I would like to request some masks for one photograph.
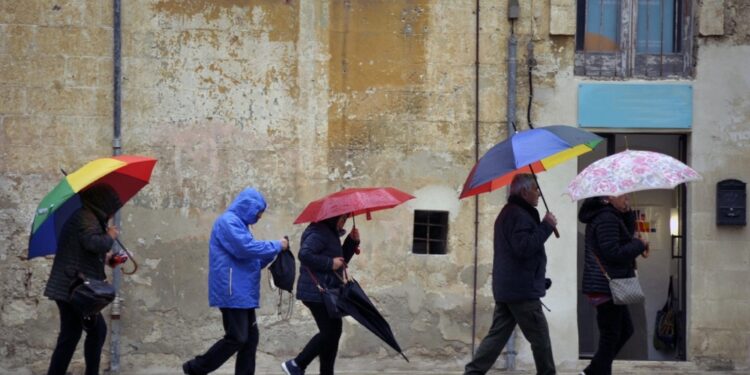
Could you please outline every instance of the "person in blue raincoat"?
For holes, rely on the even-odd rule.
[[[253,374],[255,369],[255,358],[259,335],[255,314],[255,309],[259,307],[261,270],[271,262],[281,250],[288,250],[288,240],[264,241],[255,239],[249,228],[261,218],[267,206],[266,202],[261,193],[251,187],[241,192],[224,213],[214,222],[209,243],[209,305],[220,309],[225,332],[225,336],[215,343],[205,354],[197,356],[183,364],[183,373],[188,374],[207,374],[217,369],[233,355],[237,353],[235,374]]]

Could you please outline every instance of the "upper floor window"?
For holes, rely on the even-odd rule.
[[[692,72],[692,19],[690,10],[691,0],[577,0],[577,22],[575,72],[577,75],[610,77],[636,77],[659,78],[689,76]]]

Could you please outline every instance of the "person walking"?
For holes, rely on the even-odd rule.
[[[114,190],[109,185],[96,185],[82,192],[81,197],[82,207],[73,213],[63,226],[49,278],[43,295],[56,302],[60,316],[60,330],[50,362],[48,375],[62,375],[66,373],[83,331],[87,332],[84,344],[85,375],[94,375],[99,373],[102,348],[106,339],[107,327],[101,313],[91,316],[86,316],[73,304],[69,302],[71,284],[76,280],[78,271],[89,279],[106,280],[105,266],[109,261],[113,244],[119,233],[116,227],[107,224],[121,205],[119,198]]]
[[[335,289],[343,285],[341,273],[358,249],[360,239],[358,230],[354,226],[342,245],[339,238],[347,232],[343,229],[349,215],[341,215],[310,224],[302,234],[299,258],[301,264],[296,296],[310,311],[320,331],[312,337],[300,353],[294,358],[281,363],[282,370],[288,375],[301,375],[312,361],[317,357],[320,365],[320,375],[333,375],[339,341],[342,331],[342,317],[330,317],[325,307],[318,285],[327,289]]]
[[[284,239],[273,241],[263,241],[255,239],[249,227],[259,221],[267,207],[265,199],[256,189],[248,188],[240,193],[225,212],[215,220],[211,233],[209,243],[209,305],[220,309],[225,333],[224,337],[219,340],[203,355],[199,355],[183,364],[182,369],[185,374],[200,375],[214,371],[236,353],[235,374],[239,375],[254,374],[256,353],[259,335],[255,313],[255,309],[259,308],[261,270],[271,262],[280,251],[288,249],[288,241]]]
[[[633,277],[635,273],[635,260],[640,255],[647,259],[649,252],[648,241],[635,237],[635,214],[630,208],[630,199],[628,194],[619,196],[587,198],[582,205],[578,215],[579,221],[586,224],[584,269],[582,283],[582,291],[592,305],[596,307],[597,315],[597,323],[600,334],[597,350],[589,365],[583,370],[582,374],[609,375],[612,371],[612,362],[633,333],[633,326],[627,305],[614,305],[608,280],[602,271],[602,267],[611,278],[622,278]]]
[[[542,220],[536,208],[540,195],[535,179],[531,174],[518,174],[512,179],[507,203],[498,215],[494,225],[494,250],[492,283],[495,306],[492,325],[487,335],[479,345],[473,358],[465,367],[465,375],[485,374],[492,366],[501,353],[511,334],[517,324],[531,345],[537,373],[547,375],[556,373],[548,327],[540,299],[546,294],[547,282],[545,276],[547,259],[544,244],[552,233],[557,224],[556,217],[548,211]]]

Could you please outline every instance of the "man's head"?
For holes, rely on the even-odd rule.
[[[235,199],[228,208],[228,211],[234,212],[237,216],[241,218],[246,225],[253,225],[260,219],[267,207],[266,201],[260,192],[253,188],[245,188]]]
[[[514,195],[520,197],[526,201],[526,202],[535,207],[538,205],[540,194],[537,184],[534,178],[531,174],[516,174],[513,179],[510,186],[510,195]]]

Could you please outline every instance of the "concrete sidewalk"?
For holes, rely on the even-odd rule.
[[[430,368],[430,364],[423,363],[395,364],[394,368],[378,370],[384,364],[360,359],[346,359],[337,364],[336,374],[341,375],[462,375],[462,364],[457,364],[453,367],[445,363],[439,368]],[[695,363],[689,362],[624,361],[615,361],[612,374],[623,375],[648,374],[665,375],[679,375],[686,374],[691,375],[704,374],[708,375],[729,374],[750,374],[750,370],[727,370],[719,368],[713,369],[699,368]],[[178,365],[166,365],[162,364],[153,367],[137,369],[129,368],[123,368],[119,375],[178,375],[183,373]],[[589,362],[584,360],[572,362],[566,362],[558,365],[557,370],[559,375],[577,375]],[[258,364],[256,375],[283,375],[282,370],[276,365],[266,361]],[[41,368],[26,368],[11,370],[5,369],[0,364],[0,374],[19,375],[31,375],[44,372]],[[508,371],[501,369],[494,369],[487,373],[491,375],[531,375],[536,373],[532,368],[527,367],[522,371]],[[83,375],[83,361],[74,361],[68,369],[68,374],[75,375]],[[233,374],[233,363],[227,363],[212,374]],[[316,361],[307,373],[313,375],[318,374]],[[105,370],[103,374],[113,374]]]
[[[667,362],[645,361],[615,361],[613,368],[613,374],[623,375],[646,374],[668,375],[697,374],[709,374],[713,375],[724,374],[750,374],[750,370],[719,370],[701,369],[692,362]],[[373,371],[368,369],[356,370],[342,363],[341,370],[337,368],[336,373],[340,375],[462,375],[461,369],[451,370],[437,369],[391,370]],[[153,375],[180,374],[172,369],[148,369],[148,370],[129,372],[121,372],[120,375]],[[589,362],[579,360],[577,364],[567,366],[575,368],[558,368],[558,374],[565,375],[578,374]],[[487,374],[518,375],[536,374],[532,369],[521,371],[507,371],[498,369],[492,370]],[[283,374],[280,368],[278,370],[266,368],[257,368],[256,374],[260,375]],[[232,367],[223,367],[215,374],[232,374]],[[317,374],[317,368],[313,368],[308,374],[312,375]]]

